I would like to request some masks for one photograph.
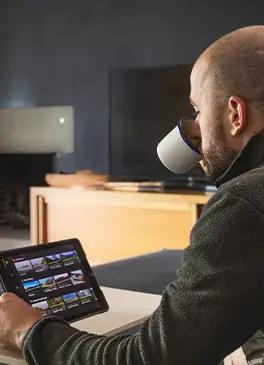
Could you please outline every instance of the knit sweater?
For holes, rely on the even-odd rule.
[[[136,334],[129,336],[121,336],[105,337],[79,331],[56,317],[46,318],[38,322],[27,334],[23,343],[23,353],[28,364],[33,365],[157,365],[214,365],[242,344],[263,326],[264,314],[264,142],[264,134],[260,133],[252,138],[225,173],[216,182],[218,190],[206,205],[199,220],[191,231],[189,247],[185,250],[183,267],[173,282],[169,284],[163,293],[161,303],[157,309]]]

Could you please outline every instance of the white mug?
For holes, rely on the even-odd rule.
[[[191,141],[187,136],[188,134],[188,129],[192,126],[194,122],[193,118],[189,117],[184,117],[179,121],[178,125],[161,140],[157,147],[157,153],[159,158],[164,165],[171,171],[177,174],[185,173],[198,163],[202,159],[202,155],[198,149]]]

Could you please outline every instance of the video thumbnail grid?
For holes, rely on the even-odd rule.
[[[72,251],[67,251],[60,253],[52,254],[31,259],[28,260],[18,261],[19,259],[13,260],[15,266],[18,273],[21,277],[29,275],[33,275],[35,273],[40,273],[54,269],[63,268],[76,264],[80,264],[81,262],[76,250],[70,250]]]
[[[55,275],[44,277],[45,278],[36,279],[22,280],[22,284],[29,298],[34,298],[39,296],[48,295],[53,292],[61,289],[78,285],[87,283],[86,282],[83,271],[79,269]]]
[[[35,303],[31,301],[31,305],[35,308],[42,310],[44,316],[45,316],[68,310],[75,307],[93,302],[94,301],[99,301],[95,294],[93,288],[87,288],[78,291],[69,293],[59,296],[53,298],[49,298],[45,300]]]

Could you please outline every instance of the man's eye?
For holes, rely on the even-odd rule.
[[[195,118],[197,117],[200,112],[197,110],[196,110],[192,113],[192,117]]]

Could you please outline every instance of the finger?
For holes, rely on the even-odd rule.
[[[44,315],[44,311],[40,309],[36,308],[34,308],[35,312],[41,315],[42,317]]]

